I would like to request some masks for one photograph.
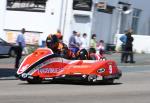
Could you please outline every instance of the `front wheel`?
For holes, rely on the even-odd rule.
[[[9,56],[11,57],[15,57],[16,55],[14,48],[13,50],[12,48],[9,52]]]
[[[34,80],[29,79],[26,81],[30,84],[38,84],[42,83],[42,80],[40,79],[32,79]]]

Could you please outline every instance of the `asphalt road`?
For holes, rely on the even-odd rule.
[[[81,84],[59,83],[47,83],[35,85],[27,84],[26,82],[14,79],[12,77],[15,71],[12,67],[13,65],[13,58],[7,60],[8,58],[1,59],[0,62],[1,67],[0,72],[0,78],[5,78],[0,80],[0,103],[150,103],[150,70],[149,55],[137,55],[137,62],[134,64],[121,64],[119,61],[119,57],[115,54],[113,55],[108,56],[108,58],[112,58],[117,61],[118,65],[119,68],[123,71],[123,75],[121,79],[114,81],[116,82],[112,85],[106,85],[102,84],[96,85]],[[11,77],[9,78],[6,77]]]
[[[115,81],[115,85],[102,85],[104,84],[96,85],[75,84],[54,84],[48,83],[35,85],[27,84],[26,82],[17,80],[1,80],[0,83],[0,103],[150,103],[150,98],[149,100],[150,94],[150,84],[149,80],[150,76],[150,71],[141,71],[139,72],[124,72],[123,77],[119,80]]]

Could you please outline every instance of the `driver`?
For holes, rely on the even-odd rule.
[[[67,46],[67,45],[62,42],[62,36],[59,35],[59,36],[51,34],[51,35],[48,36],[46,40],[47,47],[51,49],[55,54],[61,54],[59,55],[63,56],[67,58],[71,58],[72,53],[70,52]]]
[[[59,44],[59,40],[56,35],[53,35],[51,34],[47,37],[46,42],[47,47],[51,49],[54,53],[57,53],[58,51]]]

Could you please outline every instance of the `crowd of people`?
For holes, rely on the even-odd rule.
[[[103,40],[100,40],[98,43],[96,39],[96,34],[92,34],[91,37],[90,41],[88,42],[87,34],[85,33],[82,34],[82,35],[78,32],[77,31],[73,31],[71,36],[70,36],[68,45],[66,45],[63,41],[63,35],[62,35],[60,30],[57,30],[57,32],[53,34],[49,34],[46,39],[46,46],[51,49],[52,49],[54,53],[60,54],[64,57],[68,59],[79,59],[77,58],[84,59],[89,59],[89,54],[96,53],[99,51],[99,55],[103,56],[103,55],[105,51],[105,44]],[[120,37],[120,41],[122,42],[121,48],[122,46],[121,63],[135,63],[133,55],[133,45],[132,43],[134,39],[133,40],[132,33],[133,33],[132,29],[130,29],[124,32],[126,33]],[[17,46],[18,44],[18,48],[16,48],[16,52],[17,56],[16,57],[15,68],[18,68],[20,63],[20,60],[22,56],[22,53],[26,45],[25,39],[24,37],[24,33],[26,32],[24,28],[23,27],[20,34],[18,34],[16,41]],[[129,58],[130,56],[130,60]]]
[[[99,44],[96,40],[96,34],[92,34],[90,41],[90,43],[88,43],[87,36],[87,34],[85,33],[83,33],[82,37],[81,37],[79,32],[73,31],[73,35],[70,37],[69,42],[69,47],[75,54],[78,50],[83,49],[89,50],[89,52],[97,53],[96,52],[97,48],[99,51],[104,51],[105,50],[104,41],[102,40],[100,40]],[[102,52],[101,53],[102,55]]]
[[[69,42],[68,46],[64,43],[63,42],[63,35],[62,35],[60,30],[56,30],[58,31],[54,34],[49,34],[46,39],[46,46],[51,49],[52,49],[54,53],[60,54],[64,57],[70,59],[75,59],[83,57],[81,58],[84,59],[89,59],[89,54],[94,53],[96,53],[96,51],[99,51],[99,55],[103,56],[105,49],[104,41],[102,40],[101,39],[98,43],[96,40],[96,34],[92,34],[91,37],[90,41],[88,44],[87,34],[85,33],[83,33],[82,37],[81,34],[79,32],[75,31],[73,31],[71,37],[69,38]],[[124,35],[120,37],[120,39],[122,43],[122,48],[121,63],[126,63],[130,62],[131,63],[135,63],[133,56],[133,47],[132,43],[134,39],[133,40],[132,34],[132,30],[130,29],[127,31],[126,31]],[[16,43],[18,46],[17,50],[16,48],[16,52],[17,56],[16,57],[15,68],[18,68],[19,66],[20,60],[22,56],[23,49],[24,49],[26,45],[24,35],[25,31],[24,27],[21,31],[21,33],[17,36]],[[128,62],[128,57],[130,57],[130,59]],[[82,55],[80,54],[84,54],[84,56]]]
[[[81,53],[81,49],[85,54],[87,53],[91,54],[92,53],[97,53],[98,50],[99,52],[99,53],[102,57],[105,51],[105,45],[104,40],[100,40],[98,43],[96,39],[96,34],[92,34],[91,37],[90,41],[88,44],[87,35],[88,34],[84,33],[83,33],[81,37],[81,34],[79,32],[75,31],[73,31],[71,37],[69,38],[69,42],[68,46],[63,43],[62,40],[62,35],[60,31],[59,30],[57,34],[56,32],[56,37],[53,38],[57,38],[59,39],[55,42],[60,41],[62,42],[58,45],[62,44],[61,49],[59,46],[55,46],[59,48],[60,49],[56,49],[56,47],[53,51],[56,52],[54,51],[59,52],[63,50],[65,50],[62,52],[65,52],[65,55],[68,54],[70,55],[66,57],[74,58],[72,57],[77,57],[79,50]],[[121,43],[122,41],[122,46],[121,63],[135,63],[133,53],[133,44],[132,44],[134,40],[133,36],[132,38],[132,33],[133,33],[132,29],[128,29],[130,30],[125,31],[125,34],[124,35],[120,37]],[[47,47],[51,46],[50,47],[52,48],[52,45],[49,45],[47,43]],[[47,39],[49,37],[48,35]]]

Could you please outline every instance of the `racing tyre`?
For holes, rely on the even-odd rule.
[[[42,80],[40,79],[32,79],[34,80],[29,79],[26,81],[30,84],[38,84],[42,83]]]
[[[96,80],[97,76],[95,75],[89,75],[87,78],[88,82],[91,83],[96,83],[97,82],[97,78]]]
[[[103,83],[106,84],[113,84],[114,83],[114,79],[109,79],[107,80],[103,80]]]

